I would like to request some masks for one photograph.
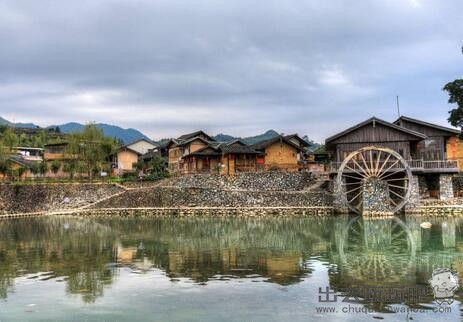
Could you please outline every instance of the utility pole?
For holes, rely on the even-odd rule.
[[[400,118],[401,114],[400,113],[399,96],[397,94],[396,98],[396,102],[397,108],[398,117]]]

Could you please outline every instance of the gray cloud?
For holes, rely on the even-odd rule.
[[[148,1],[92,0],[75,2],[6,0],[0,6],[0,115],[6,118],[37,122],[42,125],[72,121],[92,121],[112,123],[127,127],[135,127],[157,138],[177,135],[185,131],[203,128],[214,133],[223,132],[239,135],[250,135],[272,128],[282,132],[298,132],[320,140],[337,131],[372,115],[389,119],[395,118],[395,95],[400,94],[403,113],[444,124],[449,106],[441,89],[444,83],[462,75],[460,49],[463,37],[462,4],[459,0],[441,1],[437,0],[329,1],[195,1]]]

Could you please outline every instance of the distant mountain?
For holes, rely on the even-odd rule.
[[[143,138],[150,140],[148,137],[139,131],[131,128],[127,129],[122,128],[118,126],[101,123],[97,123],[96,126],[97,128],[102,130],[105,135],[109,137],[113,137],[121,140],[125,144],[127,144],[137,140]],[[62,133],[73,133],[80,132],[84,129],[84,125],[76,122],[65,123],[65,124],[49,126],[52,127],[58,127]]]
[[[228,135],[220,133],[215,136],[213,136],[213,140],[214,139],[219,142],[226,142],[231,141],[236,139],[235,137]]]
[[[0,125],[12,127],[23,128],[37,128],[40,127],[32,123],[13,123],[1,117],[0,118]]]
[[[230,135],[224,134],[219,134],[213,137],[216,141],[223,142],[231,141],[232,140],[239,139],[246,143],[250,145],[262,141],[266,140],[271,139],[279,135],[279,133],[274,130],[269,130],[264,133],[256,136],[242,138],[240,137],[234,137]]]

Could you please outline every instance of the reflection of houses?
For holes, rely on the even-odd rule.
[[[343,160],[352,152],[367,146],[376,146],[389,148],[399,153],[408,163],[422,190],[429,186],[429,190],[436,190],[438,195],[440,187],[444,187],[444,183],[449,181],[449,175],[459,171],[457,160],[448,160],[447,148],[454,140],[459,131],[401,116],[394,124],[373,117],[326,139],[326,150],[332,154],[331,172],[335,173]],[[449,186],[445,184],[445,191],[449,190]],[[441,197],[449,194],[441,192]]]
[[[218,275],[231,275],[237,277],[244,277],[257,274],[267,278],[272,282],[283,285],[287,285],[299,282],[303,276],[307,274],[307,270],[302,265],[302,258],[300,253],[296,252],[289,252],[276,255],[266,254],[256,254],[254,255],[241,253],[239,249],[235,248],[226,248],[219,251],[207,252],[200,252],[189,250],[173,251],[169,250],[168,255],[168,275],[172,278],[185,277],[189,277],[197,281],[204,282]]]
[[[168,165],[170,173],[175,174],[216,173],[232,175],[239,172],[249,172],[274,170],[297,171],[304,167],[304,162],[307,156],[308,143],[296,135],[283,136],[279,135],[271,139],[249,145],[240,140],[235,140],[228,142],[218,142],[202,131],[198,131],[178,137],[180,138],[170,140],[166,147],[168,150]]]
[[[122,146],[113,157],[113,161],[112,159],[114,170],[118,176],[127,172],[131,172],[135,171],[134,164],[138,161],[139,157],[152,151],[158,148],[157,144],[149,140],[142,138],[126,145]]]

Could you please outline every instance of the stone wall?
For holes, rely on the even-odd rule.
[[[30,212],[49,211],[78,208],[95,202],[101,199],[125,190],[118,186],[110,184],[90,184],[42,184],[20,185],[14,185],[4,184],[0,185],[0,214],[5,213],[23,213]]]
[[[155,187],[139,190],[131,190],[97,204],[93,208],[154,207],[259,207],[271,207],[300,206],[305,207],[328,206],[332,206],[332,194],[325,192],[283,191],[238,191],[215,189],[193,188],[163,187]]]
[[[453,185],[452,176],[450,175],[445,175],[441,174],[439,178],[440,198],[441,200],[445,200],[454,198]]]
[[[315,182],[310,173],[304,172],[290,173],[274,171],[276,172],[248,173],[243,173],[232,176],[204,174],[185,176],[177,178],[171,182],[172,186],[187,188],[210,188],[232,190],[247,190],[270,191],[298,191],[309,187]]]
[[[418,207],[420,205],[421,195],[421,189],[423,181],[418,176],[414,175],[412,177],[412,181],[410,195],[409,201],[406,203],[405,208],[407,208],[405,209]]]
[[[363,202],[363,215],[366,216],[373,214],[376,215],[384,214],[382,215],[393,215],[391,209],[393,208],[390,202],[389,197],[389,191],[387,182],[379,180],[375,178],[370,178],[364,183],[362,196]]]

